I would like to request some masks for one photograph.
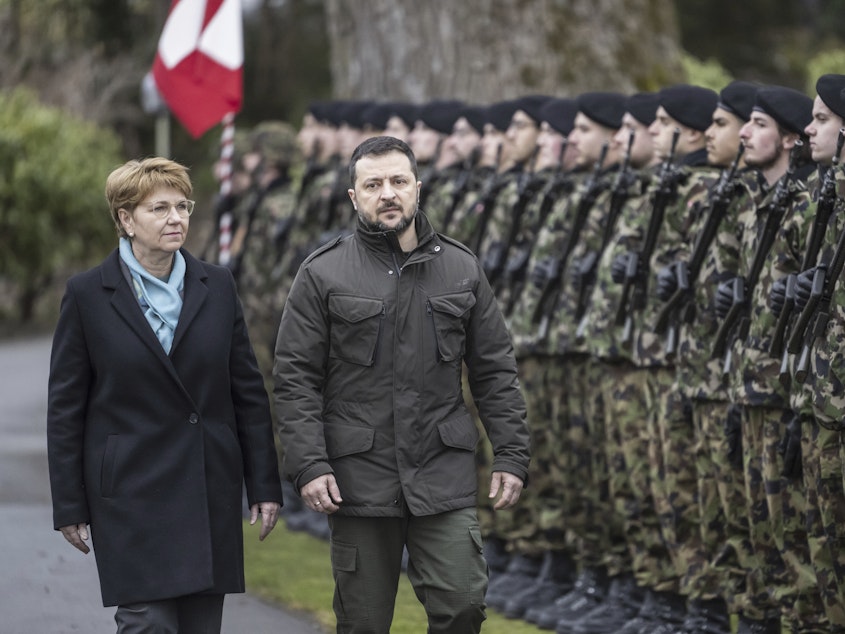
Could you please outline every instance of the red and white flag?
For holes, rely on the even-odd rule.
[[[222,120],[226,114],[239,112],[242,102],[242,77],[243,55],[242,14],[240,0],[173,0],[169,14],[163,29],[152,71],[158,90],[172,112],[195,139]]]

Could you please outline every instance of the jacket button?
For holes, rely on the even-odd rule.
[[[397,505],[399,504],[399,500],[398,499],[394,499],[396,500],[393,500],[393,505]]]
[[[189,423],[192,424],[197,424],[197,423],[199,419],[197,414],[196,413],[192,413],[189,417]]]
[[[434,248],[434,252],[439,252],[441,249],[441,247],[439,246],[435,246]]]

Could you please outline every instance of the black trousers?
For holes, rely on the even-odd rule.
[[[115,616],[117,627],[117,634],[220,634],[221,629],[224,595],[191,595],[158,601],[128,604],[118,606]]]

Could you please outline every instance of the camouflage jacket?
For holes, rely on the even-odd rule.
[[[426,193],[424,211],[435,229],[442,232],[445,227],[446,216],[451,208],[451,202],[455,193],[457,178],[463,171],[460,165],[453,165],[445,168],[436,174],[430,182],[421,184]]]
[[[664,267],[677,260],[688,260],[690,252],[690,231],[705,210],[705,202],[709,191],[720,175],[717,169],[702,165],[695,155],[690,155],[685,159],[688,163],[677,168],[677,182],[674,199],[666,207],[654,250],[650,258],[644,306],[634,310],[633,317],[634,331],[633,336],[634,346],[633,362],[640,367],[669,366],[673,363],[666,355],[663,338],[655,332],[656,321],[662,304],[655,292],[655,275]],[[646,208],[636,216],[641,241],[645,239],[652,213],[655,194],[659,185],[656,178],[651,184],[650,191],[646,198]]]
[[[841,423],[845,420],[845,358],[842,353],[845,348],[845,293],[840,276],[831,298],[830,321],[822,336],[815,340],[811,357],[811,366],[804,389],[811,390],[813,410],[816,417],[822,424]],[[845,175],[840,168],[836,175],[836,190],[838,199],[828,224],[818,262],[827,264],[831,262],[837,242],[845,229]],[[810,180],[810,185],[818,191],[818,178]]]
[[[728,401],[727,386],[722,373],[721,359],[713,359],[711,353],[720,322],[715,312],[715,297],[718,284],[734,277],[739,266],[740,243],[741,237],[739,218],[740,210],[747,206],[748,189],[744,181],[756,178],[756,172],[743,172],[735,177],[728,194],[730,200],[715,236],[707,249],[698,276],[691,281],[692,292],[688,301],[678,310],[678,349],[675,361],[678,382],[685,396],[698,400]],[[704,209],[690,229],[694,249],[712,209],[711,201],[709,196]]]
[[[631,247],[632,241],[631,228],[638,224],[637,217],[642,211],[646,195],[654,172],[652,168],[637,173],[629,183],[626,200],[613,229],[612,236],[599,256],[595,271],[595,279],[586,304],[586,310],[576,329],[576,340],[585,342],[587,351],[594,357],[613,363],[623,360],[631,360],[631,346],[621,345],[621,331],[616,322],[616,315],[622,296],[622,286],[613,280],[611,274],[612,264],[617,257],[626,253]]]
[[[745,290],[749,307],[748,333],[744,340],[737,336],[733,343],[730,357],[733,364],[728,368],[730,401],[746,405],[787,408],[789,404],[789,394],[779,380],[780,360],[771,358],[770,348],[777,321],[769,306],[769,298],[774,282],[790,274],[799,272],[808,226],[810,200],[805,182],[794,179],[790,185],[786,209],[776,238],[767,256],[756,287]],[[741,246],[738,275],[746,277],[752,267],[763,226],[772,210],[771,205],[777,187],[773,186],[763,193],[758,184],[750,184],[745,208],[740,212]]]

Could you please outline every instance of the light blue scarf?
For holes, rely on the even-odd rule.
[[[132,250],[130,240],[121,237],[119,247],[120,257],[130,270],[136,295],[146,318],[160,342],[166,353],[170,352],[176,327],[183,303],[181,292],[184,287],[184,278],[186,267],[184,258],[180,252],[175,252],[171,273],[166,283],[152,275],[137,261]]]

